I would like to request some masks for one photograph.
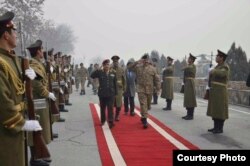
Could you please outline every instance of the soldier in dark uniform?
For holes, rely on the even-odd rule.
[[[187,113],[187,115],[182,117],[182,119],[189,120],[193,120],[194,108],[198,106],[197,105],[195,91],[195,83],[196,67],[194,64],[196,57],[194,56],[190,53],[190,55],[188,59],[188,66],[187,66],[183,69],[184,71],[184,107],[186,107]]]
[[[207,115],[212,117],[212,119],[214,122],[214,127],[210,129],[208,129],[208,132],[213,132],[214,134],[223,133],[224,120],[228,119],[228,95],[227,86],[229,78],[229,74],[230,70],[228,65],[225,62],[226,57],[227,59],[227,54],[224,53],[219,50],[217,51],[216,62],[218,63],[213,70],[210,71],[209,76],[209,97],[208,102]]]
[[[34,120],[24,120],[25,105],[24,101],[23,96],[25,92],[25,87],[22,80],[22,74],[20,61],[13,51],[16,46],[16,39],[17,35],[15,30],[16,30],[12,21],[14,17],[14,13],[10,12],[7,12],[0,17],[0,101],[1,105],[0,118],[0,166],[25,166],[27,161],[25,161],[25,144],[24,131],[38,131],[42,129],[38,121]],[[25,75],[29,77],[32,81],[36,76],[36,75],[33,69],[25,70]]]
[[[103,69],[99,69],[94,71],[91,75],[91,79],[92,77],[93,79],[98,78],[99,80],[99,85],[98,94],[100,103],[101,111],[101,123],[103,126],[106,120],[106,106],[108,110],[108,118],[109,126],[111,129],[114,125],[113,110],[114,99],[117,92],[116,75],[114,71],[110,70],[110,62],[107,58],[107,60],[104,60],[102,64],[103,65]]]

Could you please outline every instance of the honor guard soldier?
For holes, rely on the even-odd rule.
[[[160,88],[160,79],[155,68],[151,65],[150,64],[149,60],[149,56],[148,54],[144,54],[141,59],[142,60],[137,61],[130,67],[128,67],[134,71],[135,71],[137,78],[137,91],[140,104],[141,114],[141,121],[143,125],[144,129],[148,127],[147,119],[148,115],[148,110],[149,110],[152,98],[153,90],[153,89],[155,85],[158,94],[159,94]]]
[[[225,62],[227,56],[228,55],[219,50],[217,50],[217,54],[216,59],[217,64],[214,69],[210,71],[209,76],[209,88],[210,86],[209,93],[208,106],[207,111],[207,115],[211,117],[214,122],[214,126],[212,129],[208,129],[208,132],[211,132],[215,134],[223,133],[224,120],[228,119],[228,93],[227,88],[229,77],[230,70],[228,65]]]
[[[94,79],[98,77],[100,86],[99,84],[98,94],[100,103],[101,115],[101,123],[103,126],[106,120],[106,107],[108,111],[108,119],[109,127],[112,128],[114,127],[113,110],[114,99],[116,94],[117,94],[117,85],[116,76],[115,72],[110,70],[110,62],[107,58],[107,60],[104,60],[102,64],[103,68],[104,69],[99,69],[92,72],[91,77],[92,78]]]
[[[25,92],[25,88],[24,84],[22,80],[22,74],[20,60],[15,54],[12,50],[16,47],[16,38],[17,36],[15,27],[12,21],[14,17],[14,13],[10,12],[6,12],[6,13],[0,16],[0,97],[1,101],[0,122],[0,166],[26,166],[25,148],[25,144],[24,131],[38,131],[42,129],[38,121],[34,120],[25,120],[24,117],[25,105],[24,101],[23,96]],[[29,77],[32,81],[36,76],[34,70],[30,68],[25,70],[25,75]]]
[[[75,67],[74,71],[75,83],[76,91],[78,91],[79,87],[79,78],[77,77],[78,69],[79,71],[78,64],[76,64]]]
[[[172,109],[171,104],[172,106],[172,101],[174,97],[173,88],[173,79],[174,67],[172,63],[173,63],[173,58],[172,58],[168,56],[167,59],[167,65],[165,69],[163,70],[162,79],[163,83],[162,84],[162,90],[161,97],[165,99],[166,99],[166,103],[167,103],[165,108],[162,110],[169,111]]]
[[[119,67],[119,61],[120,57],[116,55],[115,55],[111,58],[113,62],[113,67],[112,65],[111,70],[114,70],[116,72],[117,86],[118,86],[117,91],[117,95],[115,97],[114,105],[116,109],[115,116],[115,121],[119,121],[119,115],[121,110],[122,102],[122,97],[126,87],[125,73],[123,69],[124,68]]]
[[[183,69],[184,71],[184,107],[186,107],[187,113],[187,115],[183,117],[182,118],[182,119],[189,120],[193,120],[194,110],[195,107],[197,107],[196,97],[195,90],[195,81],[196,71],[196,67],[194,64],[196,57],[194,56],[190,53],[189,55],[190,55],[188,59],[188,66]]]
[[[80,95],[85,95],[85,84],[86,80],[88,77],[88,72],[86,68],[84,67],[83,63],[80,63],[80,68],[77,73],[77,76],[79,80],[81,86],[81,90]]]
[[[44,139],[46,144],[49,144],[52,140],[51,141],[52,136],[51,133],[52,129],[49,108],[49,104],[47,99],[52,99],[50,100],[56,101],[56,98],[54,94],[54,93],[48,91],[48,79],[45,67],[43,63],[44,59],[43,52],[42,40],[37,40],[36,42],[32,44],[28,47],[27,48],[29,51],[32,58],[30,60],[30,67],[33,68],[37,76],[32,82],[32,84],[34,103],[38,98],[40,102],[41,105],[41,99],[44,99],[44,104],[43,108],[34,108],[36,109],[36,113],[39,117],[39,122],[41,125],[43,129],[42,131],[42,135]],[[30,147],[31,157],[31,158],[30,162],[31,166],[42,165],[46,165],[46,162],[51,162],[51,159],[37,160],[34,159],[34,153],[35,153],[32,140],[32,136],[31,135],[31,140],[28,141]]]

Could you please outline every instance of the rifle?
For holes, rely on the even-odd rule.
[[[41,131],[33,131],[33,136],[34,154],[34,159],[50,158],[50,155],[49,151],[42,136]],[[25,93],[28,104],[28,116],[30,120],[34,120],[36,119],[35,114],[33,98],[31,80],[26,75],[24,76],[25,80]],[[22,59],[22,68],[24,74],[25,72],[26,71],[24,70],[29,69],[29,60],[25,51],[23,44],[23,38],[21,32],[21,23],[19,23],[20,28],[21,40],[21,46],[22,52],[24,55]]]
[[[46,71],[48,75],[48,79],[49,91],[51,92],[54,90],[52,90],[51,75],[51,70],[50,72],[51,65],[50,61],[48,59],[48,53],[46,50],[45,54],[46,66]],[[51,109],[51,113],[54,117],[58,117],[59,119],[60,114],[59,109],[56,104],[56,102],[50,99],[49,100],[49,106]]]

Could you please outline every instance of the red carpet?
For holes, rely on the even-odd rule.
[[[129,115],[124,115],[123,109],[121,112],[120,121],[115,123],[115,127],[111,129],[112,136],[113,136],[117,147],[125,163],[124,165],[133,166],[161,166],[172,165],[172,149],[180,149],[176,146],[183,147],[186,149],[199,149],[197,147],[177,134],[172,130],[163,124],[155,118],[153,116],[149,116],[149,124],[150,124],[148,129],[143,129],[141,124],[140,117],[137,115],[133,117]],[[96,111],[96,105],[90,104],[92,115],[94,120],[94,124],[96,132],[96,136],[99,150],[103,166],[108,166],[115,165],[114,160],[115,157],[112,157],[111,153],[107,144],[104,132],[110,129],[100,127],[100,121],[98,115]],[[158,128],[164,133],[168,135],[179,142],[179,144],[174,145],[171,141],[167,139],[154,128],[155,124],[157,129]]]

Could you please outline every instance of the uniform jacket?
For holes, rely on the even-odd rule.
[[[162,81],[163,81],[162,85],[162,90],[161,97],[167,99],[173,99],[173,80],[174,66],[172,65],[167,66],[164,70],[162,76]]]
[[[197,107],[196,97],[195,82],[196,70],[196,66],[193,64],[191,64],[184,68],[184,100],[184,107],[188,108],[193,107]]]
[[[91,74],[91,78],[96,79],[94,78],[98,78],[99,80],[98,96],[101,97],[108,97],[115,96],[117,93],[117,83],[116,76],[115,72],[110,70],[108,73],[106,73],[102,70],[96,70]]]
[[[213,118],[221,119],[223,120],[228,119],[228,94],[227,87],[229,76],[230,71],[229,67],[226,63],[222,63],[224,64],[218,65],[210,72],[210,84],[209,97],[208,104],[207,115],[212,117]]]
[[[23,116],[24,110],[24,104],[21,108],[21,103],[23,100],[24,86],[22,83],[21,69],[20,62],[15,54],[13,57],[9,52],[0,48],[0,101],[1,105],[0,118],[0,166],[14,166],[16,165],[21,166],[25,166],[25,160],[24,153],[25,155],[24,140],[24,133],[21,129],[26,121]],[[18,82],[20,83],[17,89],[14,84]],[[18,94],[16,93],[23,90],[23,93]],[[5,67],[7,62],[8,68]]]

